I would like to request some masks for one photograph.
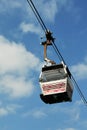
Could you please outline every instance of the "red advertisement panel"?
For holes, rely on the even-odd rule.
[[[64,80],[59,80],[55,81],[51,82],[53,81],[49,82],[41,83],[42,94],[43,93],[45,95],[53,94],[57,93],[61,93],[66,91],[66,79],[62,79]]]

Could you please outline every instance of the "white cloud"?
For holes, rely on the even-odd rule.
[[[67,115],[67,120],[65,121],[66,123],[69,122],[67,123],[74,122],[72,123],[77,122],[80,120],[80,114],[81,110],[80,110],[82,103],[81,105],[81,101],[77,101],[73,104],[72,102],[70,106],[69,103],[67,108],[67,105],[63,107],[61,106],[55,106],[48,111],[47,110],[45,111],[50,113],[51,116],[52,112],[54,114],[58,113],[62,113],[64,116],[65,118]],[[60,130],[60,129],[59,128],[59,130]],[[62,128],[62,130],[63,130],[63,129]]]
[[[5,93],[9,94],[10,97],[15,98],[19,98],[31,95],[32,94],[34,90],[34,86],[33,81],[26,81],[26,76],[23,80],[23,77],[20,76],[16,77],[13,75],[8,76],[10,75],[5,75],[7,76],[3,76],[0,80],[0,87],[1,93],[3,93],[7,94]]]
[[[40,16],[46,20],[46,21],[50,22],[54,22],[55,18],[56,18],[56,14],[65,9],[66,11],[67,9],[68,8],[72,6],[71,4],[72,2],[71,3],[72,0],[67,1],[69,0],[51,0],[47,1],[41,0],[38,2],[37,0],[35,4],[37,9],[38,9],[38,12],[42,15]]]
[[[74,128],[66,128],[64,129],[57,129],[60,130],[77,130]]]
[[[74,128],[67,128],[64,130],[77,130]]]
[[[34,3],[43,21],[45,20],[49,22],[53,22],[57,13],[57,0],[52,0],[44,2],[43,0],[39,1],[40,2],[36,1],[34,2],[36,3]],[[25,33],[29,32],[34,33],[40,35],[42,34],[43,36],[42,32],[42,28],[36,23],[38,23],[36,17],[35,17],[33,12],[31,8],[29,6],[27,9],[26,7],[26,12],[29,18],[27,24],[26,22],[22,22],[20,25],[20,29]],[[32,13],[29,13],[30,12]]]
[[[31,95],[34,89],[34,84],[31,76],[31,78],[30,77],[31,75],[29,74],[32,72],[39,71],[40,61],[39,59],[30,52],[26,50],[26,49],[22,44],[18,44],[14,42],[12,42],[7,39],[3,36],[0,36],[0,91],[1,93],[10,94],[8,95],[14,98],[18,98],[26,96]]]
[[[43,112],[44,111],[38,110],[33,112],[33,116],[36,118],[41,118],[47,115]]]
[[[2,108],[0,108],[0,116],[4,116],[8,114],[8,111],[6,109]]]
[[[53,116],[51,115],[56,115],[58,113],[63,113],[63,115],[68,117],[69,118],[65,121],[68,122],[78,122],[80,118],[80,108],[82,104],[81,101],[78,101],[76,102],[72,105],[67,107],[66,105],[65,107],[59,106],[51,106],[50,108],[46,108],[42,107],[43,108],[34,109],[28,112],[25,112],[23,115],[23,117],[33,116],[35,118],[41,118],[45,117],[45,118],[50,115]]]
[[[46,111],[45,113],[43,109],[39,109],[37,110],[32,110],[23,114],[22,116],[24,117],[33,116],[35,118],[39,119],[47,116]]]
[[[87,59],[86,57],[83,63],[78,63],[77,65],[73,65],[71,68],[72,73],[74,73],[75,77],[78,79],[83,79],[87,78]]]
[[[70,1],[66,0],[50,0],[48,1],[41,0],[37,1],[34,1],[34,3],[36,7],[42,18],[44,17],[45,20],[51,22],[53,22],[55,20],[56,16],[56,15],[62,8],[62,7],[67,9],[68,8],[72,5],[68,4],[71,3],[71,0]],[[15,9],[19,8],[17,9],[20,9],[20,13],[21,11],[25,11],[24,12],[23,16],[27,18],[28,16],[29,18],[34,16],[35,18],[34,14],[33,16],[31,15],[32,13],[31,9],[28,5],[27,1],[21,0],[22,1],[18,0],[20,1],[16,0],[15,1],[13,0],[8,0],[10,1],[5,0],[1,0],[0,3],[0,12],[5,12],[12,13]]]
[[[10,1],[5,0],[1,0],[0,3],[0,12],[7,12],[12,13],[12,11],[15,11],[13,10],[19,8],[21,12],[22,11],[26,12],[25,15],[26,17],[26,13],[28,18],[28,15],[31,16],[31,13],[28,12],[31,12],[31,9],[28,5],[27,1],[21,0],[22,1],[18,0],[20,1],[16,0],[15,1],[13,0],[8,0]],[[47,20],[49,20],[53,21],[54,18],[57,11],[57,0],[52,0],[44,2],[44,0],[43,0],[39,1],[40,2],[36,1],[34,2],[35,6],[39,9],[37,10],[40,11],[43,16],[43,13],[45,17],[46,15]],[[51,10],[48,9],[52,8],[51,9]]]
[[[42,0],[40,4],[42,4],[40,6],[41,8],[40,9],[41,13],[46,20],[50,21],[54,21],[56,15],[58,10],[57,4],[57,0],[52,0],[44,2],[43,0]],[[44,8],[44,12],[43,10]]]
[[[37,111],[33,111],[32,116],[36,118],[41,118],[45,116],[46,116],[45,112],[44,112],[41,110],[35,110]]]
[[[71,105],[73,106],[69,106],[64,108],[60,108],[60,111],[66,115],[68,116],[69,120],[67,118],[67,122],[78,122],[80,120],[80,116],[81,110],[80,112],[81,108],[80,110],[82,104],[81,101],[77,101],[73,104]]]
[[[59,130],[77,130],[74,128],[66,128],[64,129],[56,129]]]
[[[36,25],[28,23],[28,24],[23,22],[23,23],[20,24],[20,29],[25,33],[29,32],[39,34],[40,36],[41,32],[42,32],[40,27]]]
[[[21,44],[16,44],[15,42],[11,42],[2,36],[0,36],[0,73],[5,74],[3,73],[10,72],[18,72],[19,74],[22,73],[24,74],[25,71],[25,74],[27,70],[32,69],[35,67],[36,69],[37,67],[37,63],[38,65],[40,61],[39,60],[39,59],[35,57],[32,53],[27,51],[25,47]]]
[[[70,11],[71,13],[72,9],[73,7],[74,9],[74,5],[72,0],[51,0],[47,1],[42,0],[38,1],[40,2],[36,1],[35,5],[37,5],[35,6],[40,8],[37,8],[39,12],[40,12],[42,19],[43,17],[46,21],[50,22],[54,22],[55,18],[56,18],[56,14],[61,12],[63,10]]]
[[[12,0],[8,0],[10,1],[4,0],[0,0],[0,12],[4,12],[8,11],[8,12],[12,9],[21,8],[22,6],[21,7],[22,3],[20,1],[14,0],[16,1]]]
[[[17,109],[21,107],[20,105],[12,104],[10,105],[8,105],[4,107],[0,107],[0,117],[5,116],[7,116],[9,114],[15,114]]]

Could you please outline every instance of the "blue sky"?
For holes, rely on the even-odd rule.
[[[27,0],[8,0],[10,1],[5,0],[1,0],[0,3],[0,130],[50,130],[87,130],[87,118],[86,114],[87,112],[87,108],[82,101],[81,98],[74,87],[73,100],[71,103],[62,103],[50,105],[45,104],[40,100],[39,95],[41,92],[38,81],[39,76],[42,64],[43,64],[43,46],[40,45],[41,39],[44,34],[42,29],[38,23],[31,9],[28,5]],[[53,36],[57,39],[55,42],[71,71],[78,84],[80,88],[84,94],[87,100],[87,91],[86,87],[87,83],[87,27],[87,1],[77,0],[33,0],[39,12],[47,27],[53,32]],[[56,55],[52,47],[49,47],[48,52],[48,57],[49,57],[59,63],[58,57]]]

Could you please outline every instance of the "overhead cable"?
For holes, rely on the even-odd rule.
[[[72,76],[72,80],[75,85],[78,92],[85,105],[87,106],[87,101],[79,87],[76,81],[73,76],[74,75],[70,75]]]
[[[37,19],[39,23],[44,31],[45,33],[47,30],[47,29],[44,23],[37,10],[33,2],[31,1],[33,0],[27,0],[27,1],[31,8]]]

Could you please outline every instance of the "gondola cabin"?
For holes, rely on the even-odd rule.
[[[70,101],[68,102],[72,101],[73,86],[71,80],[71,74],[69,70],[65,65],[61,63],[61,64],[54,65],[48,66],[44,66],[42,69],[42,71],[39,78],[40,87],[42,92],[40,95],[41,100],[46,103],[49,104],[64,102]]]

